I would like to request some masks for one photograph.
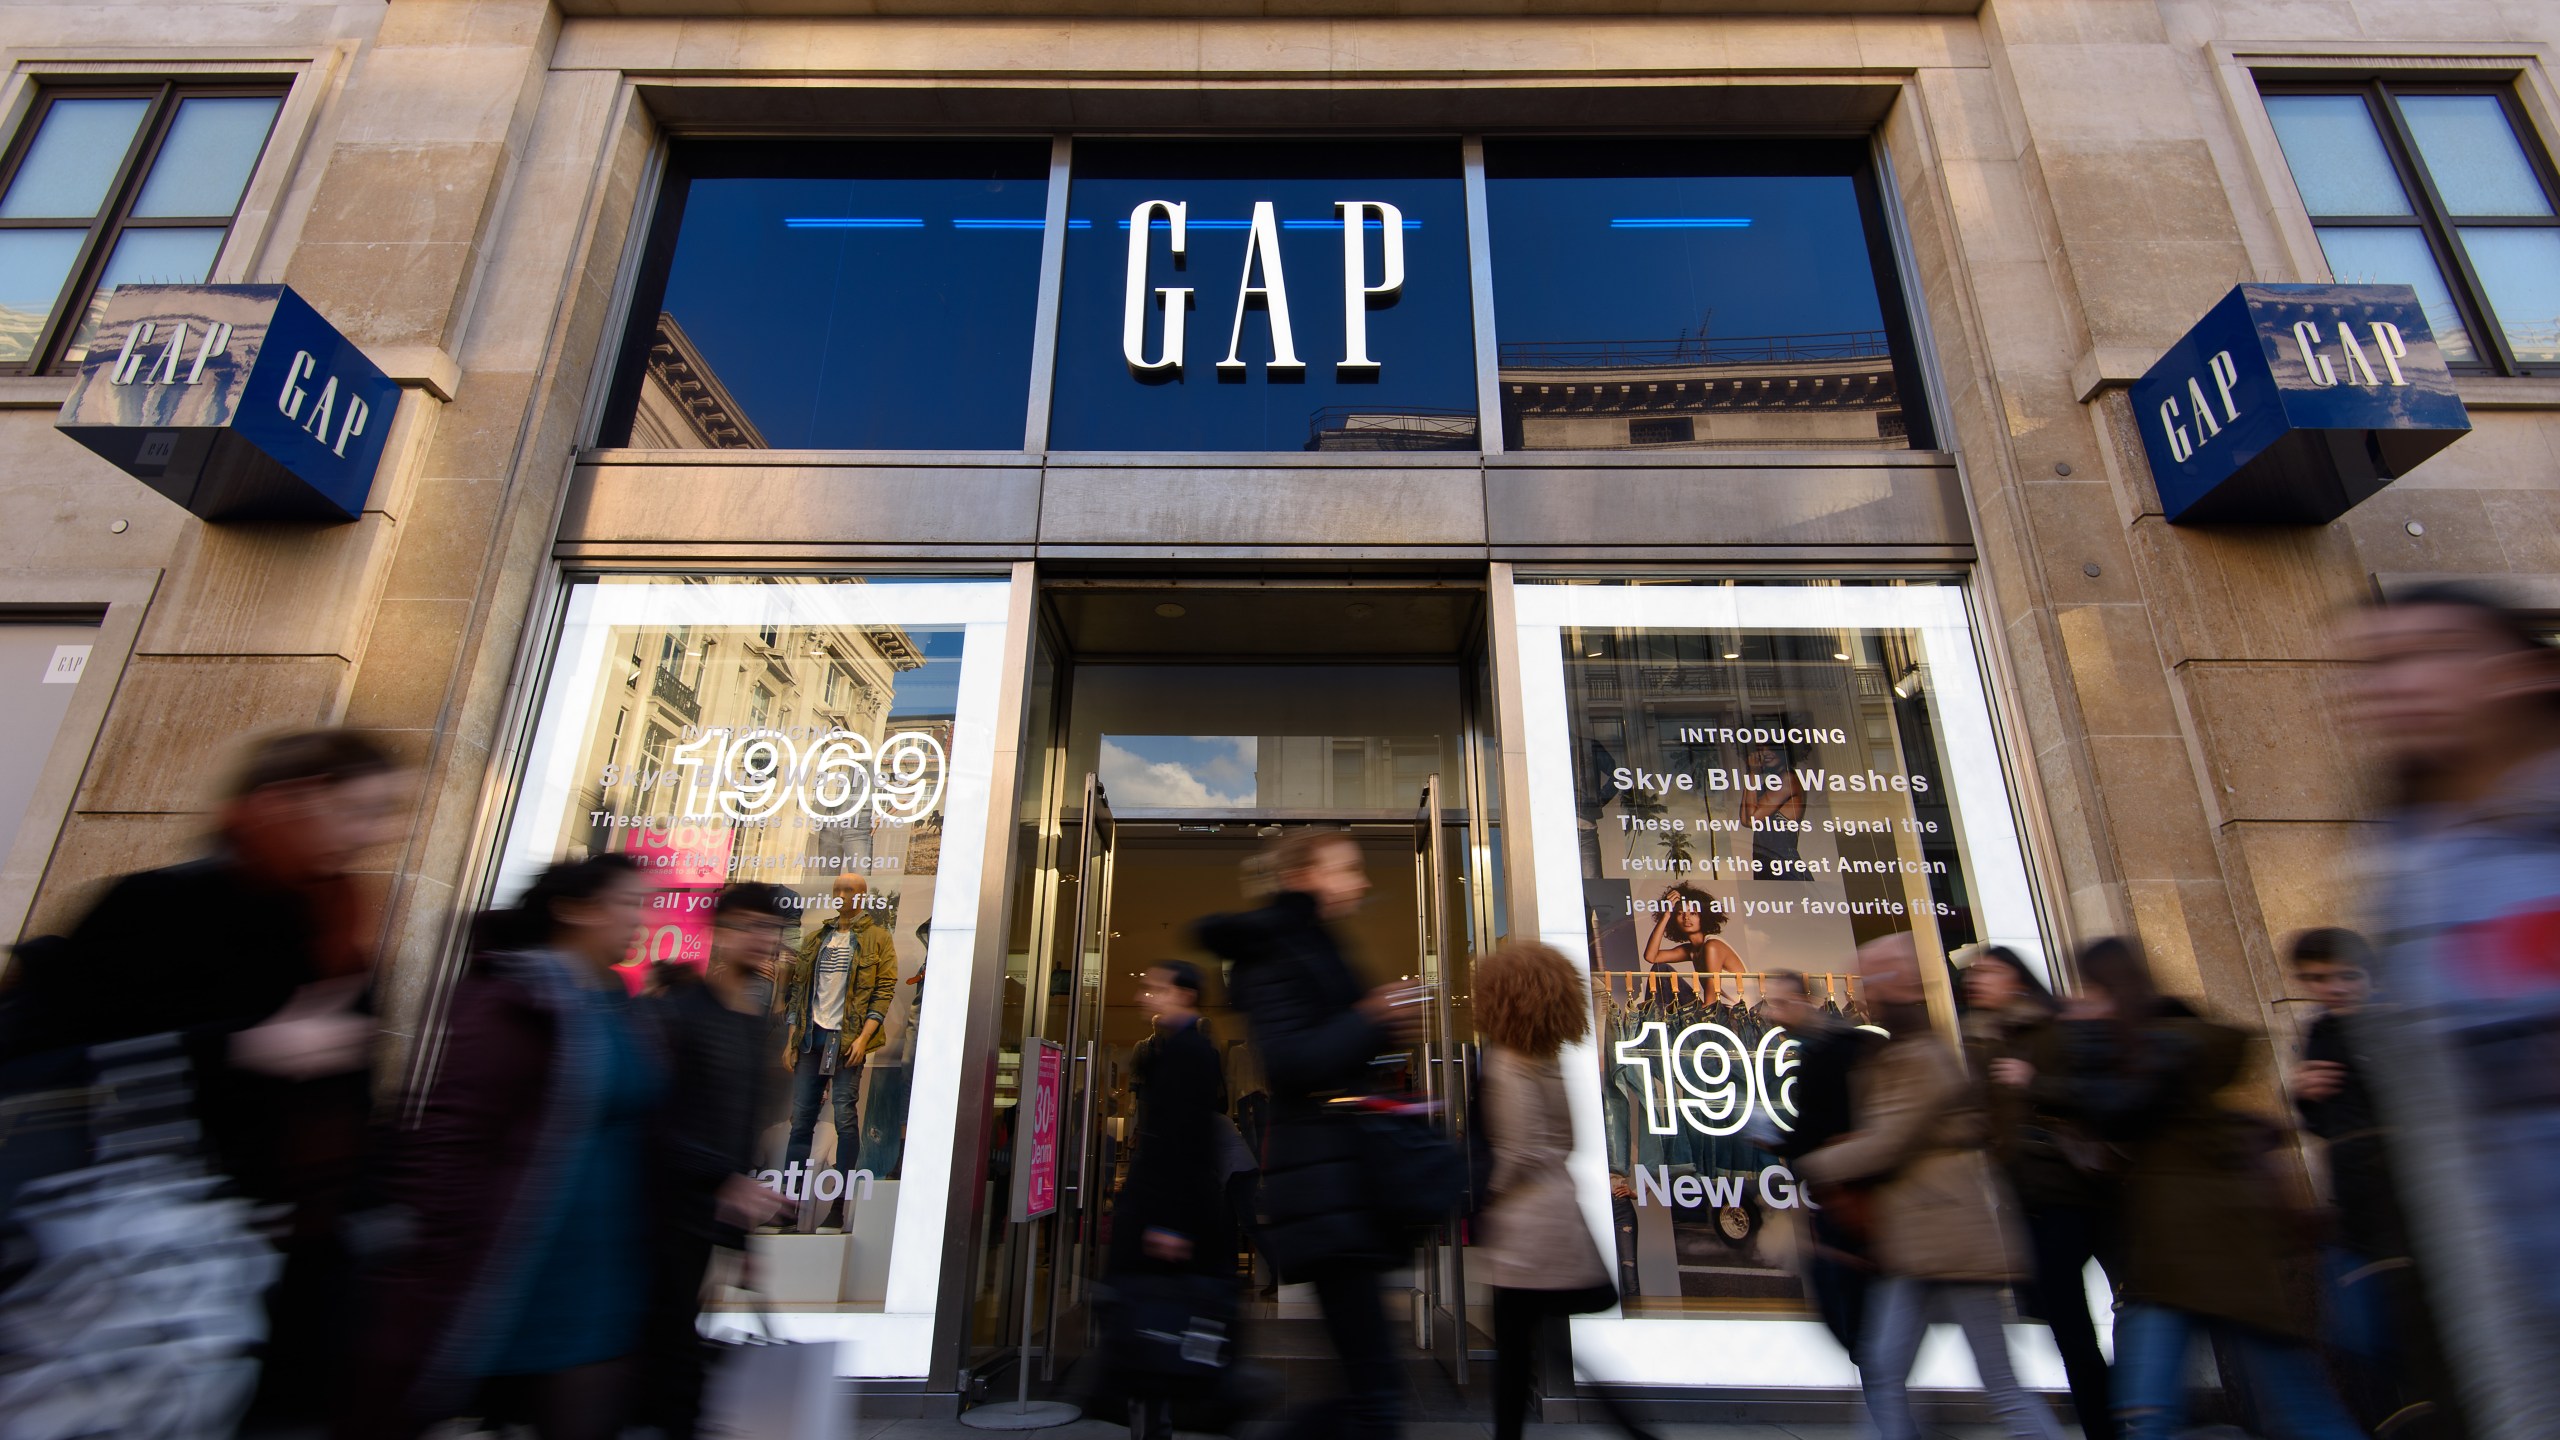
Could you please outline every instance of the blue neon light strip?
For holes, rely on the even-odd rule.
[[[1250,228],[1250,219],[1189,219],[1187,230],[1244,231]],[[1328,220],[1281,220],[1283,230],[1340,230],[1343,222],[1339,218]],[[1150,221],[1151,232],[1169,232],[1170,223],[1161,217]],[[1406,218],[1402,223],[1403,230],[1412,231],[1422,229],[1422,221]],[[1375,219],[1364,220],[1364,229],[1371,231],[1383,230],[1382,222]],[[1123,219],[1117,222],[1117,228],[1126,232],[1130,227],[1130,221]],[[1080,227],[1089,222],[1073,222]]]
[[[1045,228],[1045,218],[985,218],[963,217],[952,219],[953,228],[961,230],[1008,230],[1039,231]],[[1091,221],[1071,219],[1067,222],[1070,229],[1089,229]]]
[[[926,223],[920,218],[859,217],[787,217],[784,222],[787,229],[877,229],[886,230],[923,229]]]
[[[1615,217],[1608,222],[1611,229],[1735,229],[1749,228],[1753,222],[1748,217]]]

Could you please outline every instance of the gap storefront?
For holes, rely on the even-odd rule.
[[[756,1239],[763,1290],[727,1301],[784,1335],[841,1337],[865,1386],[932,1406],[1064,1375],[1090,1338],[1089,1299],[1131,1130],[1136,973],[1189,947],[1187,919],[1244,902],[1238,862],[1281,828],[1344,826],[1361,842],[1378,892],[1351,937],[1370,974],[1438,985],[1416,1082],[1439,1096],[1466,1094],[1468,955],[1534,933],[1591,966],[1596,1034],[1570,1061],[1583,1206],[1627,1302],[1572,1329],[1593,1381],[1732,1398],[1843,1395],[1855,1373],[1809,1315],[1789,1261],[1802,1192],[1743,1133],[1791,1122],[1793,1042],[1759,1015],[1765,974],[1790,969],[1854,1021],[1856,946],[1907,929],[1932,958],[1981,940],[2047,954],[1995,686],[1974,617],[1972,532],[1877,148],[1866,140],[1653,134],[1174,137],[1097,135],[671,139],[622,273],[628,297],[556,540],[560,567],[491,885],[501,895],[557,854],[623,849],[663,876],[658,915],[632,965],[701,963],[718,885],[765,879],[879,937],[881,1046],[855,1071],[807,1078],[776,1057],[765,1177],[810,1219]],[[1483,1299],[1455,1230],[1422,1247],[1401,1290],[1414,1341],[1462,1384],[1485,1383]],[[1240,1124],[1260,1083],[1241,1018],[1209,999]],[[2028,1377],[2059,1384],[2041,1331],[2019,1331]],[[1963,1364],[1930,1352],[1917,1383],[1962,1386]]]

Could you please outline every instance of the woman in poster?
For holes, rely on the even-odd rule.
[[[1756,745],[1747,752],[1743,767],[1750,784],[1742,791],[1740,816],[1745,833],[1750,835],[1755,872],[1761,879],[1810,881],[1811,875],[1800,855],[1801,832],[1798,828],[1805,816],[1808,800],[1803,784],[1789,764],[1787,753],[1776,745]]]
[[[1683,881],[1663,891],[1656,923],[1643,952],[1649,969],[1656,973],[1702,973],[1734,976],[1731,999],[1741,999],[1742,957],[1720,935],[1726,919],[1714,896]],[[1719,999],[1725,998],[1722,979],[1716,981]]]

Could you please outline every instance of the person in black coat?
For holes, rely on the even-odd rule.
[[[1115,1282],[1142,1275],[1186,1272],[1233,1277],[1232,1226],[1222,1188],[1220,1126],[1225,1084],[1219,1056],[1201,1024],[1202,976],[1195,965],[1168,959],[1146,969],[1138,999],[1155,1027],[1135,1056],[1136,1142],[1128,1173],[1113,1208],[1108,1275]],[[1129,1391],[1132,1437],[1172,1437],[1172,1396]]]
[[[711,952],[701,981],[675,984],[650,1000],[648,1014],[669,1065],[669,1093],[654,1135],[652,1186],[656,1225],[653,1288],[643,1349],[652,1420],[668,1440],[690,1440],[697,1426],[705,1378],[705,1351],[697,1329],[704,1281],[714,1248],[743,1251],[748,1228],[784,1214],[787,1203],[753,1178],[760,1105],[769,1065],[774,966],[790,918],[779,887],[749,881],[727,887],[714,902]]]
[[[1853,1026],[1836,1012],[1813,1003],[1804,975],[1780,969],[1763,977],[1763,1015],[1794,1038],[1799,1046],[1793,1082],[1798,1114],[1793,1129],[1778,1138],[1771,1149],[1789,1165],[1854,1129],[1850,1090],[1850,1075],[1883,1037]],[[1844,1348],[1854,1354],[1863,1328],[1868,1277],[1872,1271],[1858,1244],[1826,1211],[1817,1209],[1809,1214],[1810,1242],[1802,1253],[1806,1289],[1825,1325]]]
[[[1196,927],[1202,946],[1231,963],[1229,997],[1246,1015],[1271,1098],[1257,1236],[1283,1280],[1312,1282],[1349,1392],[1334,1404],[1297,1413],[1282,1433],[1290,1440],[1366,1440],[1399,1433],[1402,1386],[1378,1289],[1383,1270],[1409,1259],[1402,1240],[1377,1218],[1352,1116],[1327,1102],[1334,1096],[1366,1092],[1373,1058],[1409,1043],[1422,1011],[1391,987],[1364,987],[1326,923],[1354,912],[1369,888],[1356,842],[1340,831],[1301,831],[1283,835],[1267,856],[1275,893],[1262,909],[1206,919]]]

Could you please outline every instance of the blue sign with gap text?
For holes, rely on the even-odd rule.
[[[2412,288],[2382,285],[2248,284],[2235,287],[2131,388],[2130,397],[2167,519],[2174,523],[2319,524],[2334,520],[2470,430],[2470,422]]]
[[[353,521],[363,509],[398,402],[400,388],[297,294],[281,284],[121,286],[114,292],[56,428],[206,520]]]

